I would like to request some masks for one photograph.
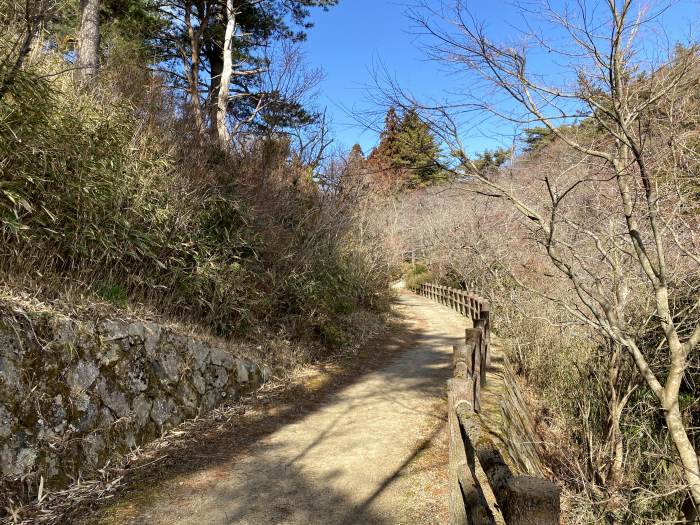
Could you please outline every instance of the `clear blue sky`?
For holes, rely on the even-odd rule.
[[[411,4],[411,0],[340,0],[340,4],[327,12],[315,11],[312,18],[316,26],[310,30],[305,49],[309,65],[323,68],[326,76],[320,88],[319,106],[327,108],[333,122],[333,132],[339,144],[347,148],[358,141],[366,153],[378,142],[376,133],[364,129],[346,112],[350,109],[364,110],[373,109],[366,91],[373,84],[371,70],[380,63],[404,85],[421,97],[439,96],[450,89],[464,89],[466,80],[447,75],[437,65],[426,60],[413,24],[404,13]],[[477,17],[486,21],[491,34],[516,38],[513,24],[522,25],[520,20],[510,2],[501,0],[477,0],[469,2],[470,8]],[[664,16],[660,24],[672,39],[686,42],[694,37],[693,33],[699,30],[700,1],[694,0],[679,0]],[[498,145],[499,141],[485,129],[469,135],[471,150],[477,151]],[[643,2],[658,7],[666,2]],[[439,6],[441,0],[431,0],[432,5]],[[548,72],[546,65],[542,72]],[[549,72],[555,72],[552,65]]]

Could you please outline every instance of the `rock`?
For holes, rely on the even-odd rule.
[[[7,476],[15,474],[15,459],[16,455],[14,450],[7,445],[3,445],[0,449],[0,471],[3,475]]]
[[[27,473],[31,470],[34,465],[38,455],[34,449],[26,447],[28,448],[23,448],[19,451],[15,460],[15,472],[18,474],[22,474]]]
[[[74,405],[78,412],[84,412],[87,410],[90,403],[90,397],[86,392],[81,392],[74,396],[73,397],[73,401]]]
[[[106,407],[102,407],[99,412],[98,423],[98,427],[101,429],[109,429],[115,421],[115,419],[110,409]]]
[[[136,439],[133,433],[131,432],[127,432],[124,434],[123,441],[124,443],[128,449],[132,449],[136,447]]]
[[[238,359],[237,366],[237,378],[239,383],[243,384],[248,383],[249,379],[248,367],[244,361]]]
[[[93,322],[85,322],[75,326],[76,347],[80,349],[91,350],[99,343],[99,340],[97,324]]]
[[[147,355],[150,356],[154,355],[158,347],[161,338],[162,328],[158,325],[154,323],[146,323],[145,326],[145,334],[144,345]]]
[[[125,395],[115,387],[111,386],[103,379],[101,379],[98,385],[98,392],[103,403],[113,412],[119,417],[127,417],[130,413],[130,407]]]
[[[187,342],[187,352],[193,356],[195,362],[195,366],[197,370],[202,370],[210,361],[210,348],[200,341],[192,339]]]
[[[4,386],[9,390],[20,391],[22,387],[21,377],[19,373],[18,368],[15,363],[14,360],[6,357],[0,357],[0,386]],[[1,340],[0,344],[2,344]]]
[[[204,395],[206,388],[206,383],[201,373],[197,370],[195,370],[192,375],[192,383],[194,387],[200,395]]]
[[[96,356],[99,361],[101,366],[108,367],[115,363],[121,358],[122,354],[122,350],[118,342],[109,342],[106,346],[101,348],[96,352]]]
[[[101,455],[102,451],[106,449],[106,444],[103,438],[98,434],[89,434],[84,440],[82,448],[84,452],[84,460],[94,468],[102,467]]]
[[[55,396],[52,402],[51,413],[51,423],[53,426],[52,430],[57,433],[60,433],[64,431],[66,426],[66,411],[63,405],[63,399],[60,394]]]
[[[0,356],[2,356],[14,359],[18,357],[22,354],[22,349],[15,334],[14,330],[1,321],[0,322]]]
[[[164,429],[171,428],[180,424],[183,420],[183,414],[179,409],[175,409],[169,420],[164,424]]]
[[[178,386],[177,395],[183,406],[191,412],[197,408],[198,398],[197,394],[195,392],[186,381],[182,381]]]
[[[132,410],[136,421],[139,427],[144,427],[148,423],[152,406],[152,402],[147,399],[145,395],[139,395],[133,400],[132,405]]]
[[[209,379],[209,384],[215,389],[221,390],[227,385],[228,381],[228,375],[227,371],[223,367],[213,366],[211,375]]]
[[[123,360],[115,366],[115,373],[117,377],[123,377],[125,389],[126,391],[134,394],[138,394],[147,390],[149,383],[147,374],[145,369],[145,365],[143,359],[131,360],[133,361]]]
[[[158,355],[153,363],[153,369],[156,376],[164,383],[173,382],[177,382],[179,376],[181,360],[173,351]]]
[[[55,323],[55,341],[60,344],[64,345],[77,346],[78,339],[76,333],[76,331],[73,325],[70,321],[66,322],[65,320],[61,319],[60,321]]]
[[[103,338],[108,341],[114,341],[122,339],[126,339],[129,335],[128,327],[122,322],[108,320],[104,320],[99,325],[99,331]]]
[[[87,432],[93,429],[97,417],[98,411],[97,407],[87,397],[87,404],[86,404],[82,414],[77,422],[77,427],[80,432]]]
[[[154,401],[150,413],[151,418],[158,426],[162,428],[165,422],[170,418],[174,411],[175,407],[173,401],[170,399],[164,399],[160,398],[155,400]]]
[[[144,342],[147,336],[146,327],[140,322],[129,323],[127,330],[129,337],[129,339],[132,345],[145,343]]]
[[[99,374],[99,370],[93,361],[80,360],[68,373],[66,379],[66,383],[73,391],[78,392],[87,390],[95,381]]]
[[[213,390],[210,390],[203,396],[202,401],[202,408],[205,410],[210,410],[216,407],[221,401],[221,394]]]
[[[17,423],[17,419],[2,405],[0,405],[0,438],[7,438],[11,436],[13,432],[13,426]]]
[[[230,370],[236,365],[236,360],[230,353],[220,349],[212,348],[210,351],[210,360],[213,365],[220,366]]]

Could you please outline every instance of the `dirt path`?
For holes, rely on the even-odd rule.
[[[451,347],[464,332],[465,318],[427,299],[403,292],[396,307],[410,320],[409,329],[418,334],[408,348],[397,354],[383,367],[328,395],[317,408],[268,434],[241,451],[216,450],[224,460],[161,481],[136,497],[119,502],[103,514],[109,523],[185,524],[320,524],[438,524],[446,522],[447,503],[446,472],[447,455],[445,429],[445,381],[450,373]]]

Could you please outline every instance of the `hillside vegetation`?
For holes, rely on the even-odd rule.
[[[37,41],[16,72],[12,72],[23,30],[21,9],[14,20],[15,31],[3,34],[2,98],[0,102],[0,275],[7,295],[24,292],[43,300],[111,303],[115,307],[147,312],[193,324],[218,336],[249,336],[257,330],[283,330],[294,336],[309,336],[331,346],[341,343],[350,328],[347,317],[359,309],[380,307],[387,277],[382,261],[371,259],[355,236],[356,222],[347,202],[321,191],[314,181],[314,167],[302,160],[287,134],[262,129],[246,136],[246,142],[222,151],[214,137],[202,136],[188,113],[187,104],[168,87],[167,76],[149,73],[142,62],[116,41],[89,88],[81,88],[69,71],[70,65],[61,51],[36,51],[52,41]]]
[[[303,343],[303,350],[280,358],[288,366],[338,350],[362,332],[358,318],[375,316],[388,303],[388,282],[403,274],[408,285],[431,281],[478,290],[492,300],[495,326],[532,397],[550,473],[563,489],[566,522],[622,524],[695,523],[700,505],[700,181],[700,51],[693,43],[668,47],[661,19],[673,1],[649,12],[635,0],[578,3],[574,11],[548,4],[536,13],[528,2],[511,6],[526,23],[515,44],[490,33],[464,1],[448,0],[439,12],[426,3],[408,12],[426,39],[428,57],[465,84],[440,98],[418,101],[393,78],[377,88],[386,113],[377,147],[366,155],[358,144],[347,155],[333,152],[324,111],[313,104],[321,73],[305,66],[301,50],[312,9],[332,9],[337,0],[169,0],[163,3],[149,0],[0,0],[0,273],[0,298],[42,301],[54,308],[98,308],[115,315],[142,315],[185,324],[199,332],[256,343],[271,337]],[[491,136],[505,129],[500,146],[476,154],[467,139],[475,129]],[[560,74],[542,68],[542,55]]]

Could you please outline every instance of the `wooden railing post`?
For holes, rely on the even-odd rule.
[[[483,301],[478,318],[474,320],[474,328],[480,332],[480,338],[478,346],[480,357],[480,361],[482,365],[480,370],[481,380],[484,384],[486,380],[486,371],[490,361],[490,354],[489,350],[490,342],[490,317],[489,304]]]
[[[481,385],[486,381],[482,381],[482,375],[481,370],[482,366],[481,355],[482,333],[479,329],[466,329],[465,339],[467,348],[471,355],[471,365],[473,385],[473,408],[478,413],[481,408]]]

